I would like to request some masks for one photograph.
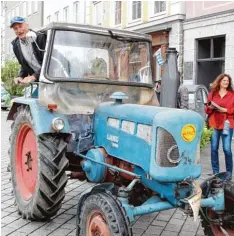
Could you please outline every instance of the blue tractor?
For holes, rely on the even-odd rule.
[[[78,201],[77,216],[77,235],[81,236],[102,235],[106,236],[115,235],[132,236],[131,226],[137,216],[168,209],[179,208],[196,219],[200,213],[206,235],[217,235],[224,230],[230,234],[234,235],[234,182],[224,180],[225,175],[212,176],[200,185],[195,180],[201,175],[200,152],[200,140],[204,121],[198,113],[186,110],[175,109],[177,89],[176,85],[164,90],[162,97],[164,106],[159,108],[152,79],[152,61],[151,38],[147,35],[122,30],[75,24],[52,23],[39,31],[48,38],[38,88],[38,98],[19,98],[15,99],[7,120],[13,120],[10,141],[10,153],[12,181],[16,203],[23,219],[40,220],[52,217],[59,211],[65,196],[65,187],[69,177],[96,183],[96,185],[84,192]],[[168,49],[164,80],[175,84],[178,82],[177,59],[176,49]],[[66,171],[71,171],[69,176]]]

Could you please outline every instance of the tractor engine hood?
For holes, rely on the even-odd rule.
[[[141,168],[155,180],[168,182],[173,181],[180,181],[189,178],[197,178],[201,173],[201,166],[197,158],[198,151],[200,148],[200,139],[203,127],[203,120],[200,115],[192,111],[160,107],[140,105],[111,103],[102,103],[95,111],[94,123],[95,129],[94,142],[95,146],[100,146],[104,147],[109,155],[116,157]]]

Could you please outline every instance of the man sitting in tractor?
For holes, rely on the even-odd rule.
[[[16,84],[22,83],[20,84],[27,84],[34,81],[38,81],[39,79],[42,64],[46,42],[46,35],[41,33],[37,33],[31,30],[23,17],[16,16],[11,20],[10,24],[10,28],[14,28],[13,29],[17,37],[12,41],[13,49],[15,55],[21,67],[17,78],[13,79]],[[30,33],[30,37],[27,37],[27,33],[31,32]]]

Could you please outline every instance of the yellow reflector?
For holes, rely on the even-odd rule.
[[[195,126],[191,124],[188,124],[186,125],[182,128],[181,135],[184,141],[189,142],[193,141],[194,137],[195,139],[196,134],[196,130]]]

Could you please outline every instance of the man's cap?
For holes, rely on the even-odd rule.
[[[13,24],[18,23],[24,23],[25,21],[25,19],[24,18],[19,16],[16,16],[12,18],[10,24],[10,28],[12,28]]]

